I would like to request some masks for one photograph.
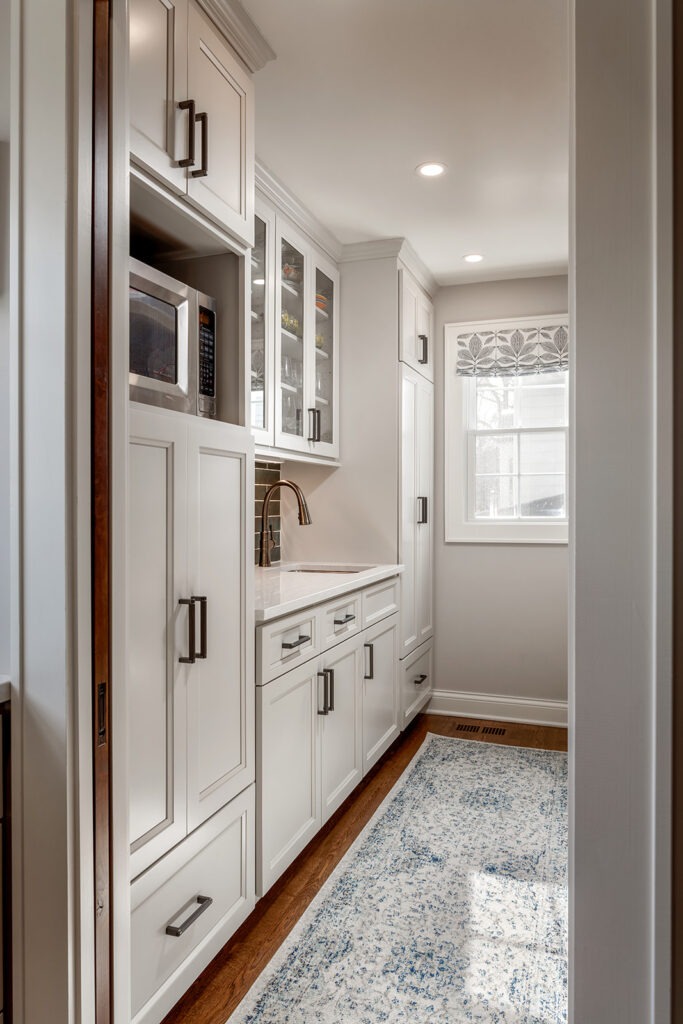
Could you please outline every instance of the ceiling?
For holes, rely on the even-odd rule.
[[[565,0],[339,0],[241,0],[278,57],[256,74],[256,149],[258,157],[343,244],[404,235],[440,284],[565,272],[568,247],[568,12]],[[418,178],[415,166],[430,159],[446,163],[448,170],[440,179]],[[465,264],[461,256],[475,252],[486,256],[481,264]]]

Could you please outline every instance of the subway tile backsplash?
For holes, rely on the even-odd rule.
[[[261,461],[257,460],[255,464],[255,564],[258,566],[260,525],[263,501],[267,488],[281,477],[281,467],[279,463]],[[280,492],[276,491],[270,503],[270,522],[272,526],[275,546],[271,551],[271,562],[275,564],[281,561],[281,530],[280,507]]]

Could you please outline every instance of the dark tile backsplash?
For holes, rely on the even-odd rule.
[[[255,564],[258,566],[260,525],[263,501],[267,488],[281,477],[281,467],[279,463],[264,462],[256,460],[255,465]],[[271,561],[274,564],[281,561],[281,531],[280,508],[280,494],[278,490],[270,501],[270,522],[272,526],[275,546],[271,551]]]

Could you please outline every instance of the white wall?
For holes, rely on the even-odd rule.
[[[543,701],[567,701],[567,612],[568,558],[566,545],[519,545],[448,544],[444,543],[444,323],[567,312],[567,277],[539,277],[441,288],[436,297],[435,488],[435,684],[438,690],[528,698]],[[435,706],[456,710],[447,700],[437,700]]]

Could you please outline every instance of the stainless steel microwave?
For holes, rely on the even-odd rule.
[[[130,320],[130,354],[129,371],[130,397],[134,400],[183,412],[208,417],[216,417],[216,304],[214,299],[131,257],[129,298]]]

